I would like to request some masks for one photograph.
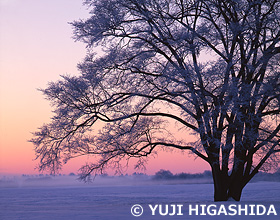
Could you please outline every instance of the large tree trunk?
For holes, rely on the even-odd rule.
[[[232,198],[236,201],[240,201],[241,196],[243,188],[244,188],[242,182],[238,182],[236,181],[232,183],[229,188],[228,193],[228,198]]]
[[[218,164],[214,164],[210,167],[212,167],[212,173],[214,184],[214,201],[227,201],[228,199],[228,182],[227,178],[223,175],[220,169]]]
[[[212,173],[214,184],[214,200],[215,202],[222,201],[227,201],[231,199],[235,200],[236,201],[240,201],[241,196],[244,185],[242,179],[242,175],[239,174],[241,173],[236,173],[236,174],[235,178],[231,178],[226,174],[221,171],[218,164],[216,165],[212,165]]]

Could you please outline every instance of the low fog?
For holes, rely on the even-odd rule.
[[[66,175],[55,175],[57,176],[40,174],[41,175],[28,175],[14,176],[10,175],[4,176],[5,175],[0,176],[0,188],[27,187],[85,187],[114,186],[137,185],[146,185],[169,184],[201,184],[212,183],[212,176],[210,171],[205,171],[202,173],[193,174],[185,173],[173,174],[167,170],[160,170],[154,175],[148,175],[141,173],[135,173],[131,175],[123,175],[115,176],[103,175],[99,175],[92,177],[91,181],[86,182],[79,180],[79,176],[73,173]],[[266,181],[275,182],[280,182],[280,172],[272,173],[265,173],[261,172],[252,179],[252,182]]]

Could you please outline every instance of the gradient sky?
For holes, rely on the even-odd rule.
[[[48,82],[57,80],[62,75],[67,73],[72,75],[78,73],[76,66],[83,58],[86,52],[85,45],[72,39],[72,27],[67,23],[80,18],[88,18],[88,12],[82,4],[82,0],[0,0],[0,174],[34,174],[39,172],[35,170],[36,162],[32,144],[26,141],[32,137],[31,131],[33,132],[44,123],[48,123],[51,116],[51,108],[37,88],[45,88]],[[209,168],[208,164],[200,159],[195,160],[186,154],[185,155],[178,153],[160,153],[157,158],[149,160],[147,167],[146,173],[152,174],[162,168],[168,169],[174,173],[183,172],[201,172]],[[82,162],[80,159],[68,163],[63,169],[62,173],[76,172]],[[133,165],[126,172],[133,173]]]

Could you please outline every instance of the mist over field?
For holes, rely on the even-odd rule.
[[[213,217],[214,216],[188,215],[188,205],[204,204],[208,205],[215,204],[219,206],[222,204],[228,205],[233,204],[261,204],[267,207],[273,203],[278,215],[280,214],[280,183],[278,174],[260,174],[259,180],[249,184],[245,187],[240,203],[231,201],[220,203],[213,203],[213,185],[207,171],[202,174],[173,174],[167,171],[161,170],[153,176],[149,176],[142,174],[138,174],[122,176],[97,176],[93,182],[85,183],[77,180],[78,176],[73,174],[69,175],[54,176],[44,175],[32,176],[24,175],[15,177],[11,176],[7,177],[2,176],[0,179],[0,220],[21,219],[97,219],[103,220],[108,219],[213,219]],[[148,204],[154,205],[159,204],[165,205],[180,204],[183,206],[183,216],[161,216],[158,213],[153,217]],[[214,217],[216,219],[278,219],[280,216],[270,215],[263,215],[229,216],[221,215]],[[141,204],[145,212],[139,217],[134,217],[131,213],[131,208],[135,204]],[[270,181],[264,181],[266,179]]]
[[[15,176],[11,175],[3,176],[5,175],[0,176],[0,187],[3,188],[26,187],[66,187],[75,186],[80,187],[101,186],[142,185],[174,184],[209,184],[213,183],[211,171],[206,170],[202,173],[197,173],[193,174],[187,173],[182,173],[172,174],[169,170],[165,170],[161,169],[153,175],[148,175],[141,173],[135,173],[131,175],[127,175],[110,176],[106,174],[92,177],[90,181],[86,182],[79,180],[79,176],[71,172],[69,175],[50,175],[46,174],[34,175],[19,175]],[[252,182],[268,181],[271,182],[280,182],[280,172],[273,173],[269,173],[259,172],[252,180]]]

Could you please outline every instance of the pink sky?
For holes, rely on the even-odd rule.
[[[51,115],[51,109],[48,102],[44,98],[37,88],[45,88],[48,82],[57,80],[62,75],[67,73],[72,75],[77,73],[76,64],[82,60],[86,52],[85,45],[72,39],[72,31],[71,26],[67,23],[76,19],[89,17],[86,7],[82,6],[82,0],[0,0],[0,174],[33,174],[38,172],[34,170],[36,163],[32,144],[26,141],[32,137],[31,131],[33,132],[44,123],[48,123]],[[175,173],[182,172],[202,172],[210,166],[200,159],[195,160],[187,155],[183,155],[179,152],[175,153],[161,153],[156,159],[150,159],[145,173],[152,174],[162,168],[167,169]],[[77,160],[71,162],[65,166],[62,173],[76,172],[82,162],[81,160]],[[128,173],[134,173],[133,166],[128,169]]]

